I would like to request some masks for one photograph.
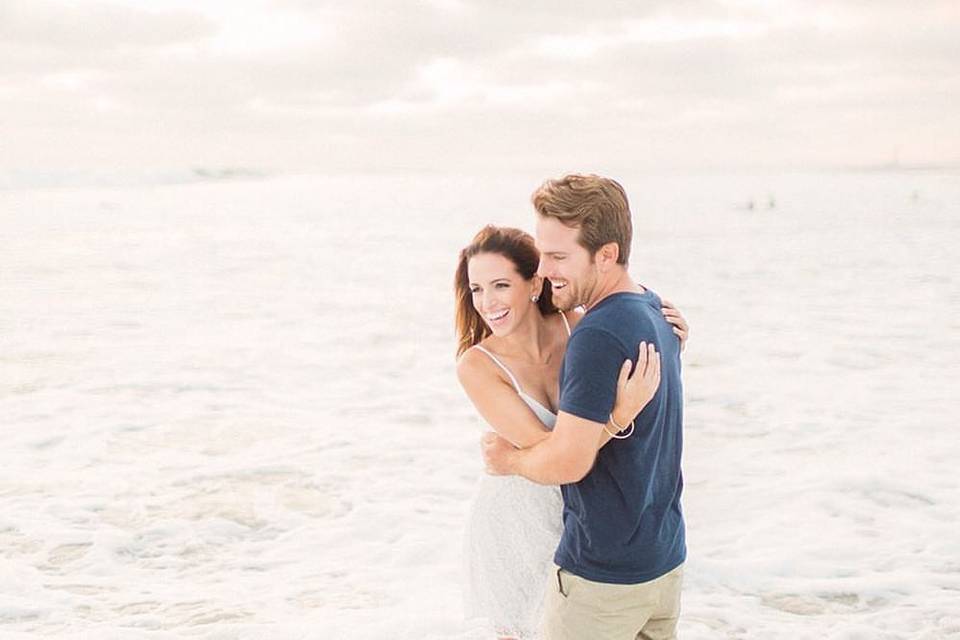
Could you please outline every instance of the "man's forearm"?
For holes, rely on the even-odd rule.
[[[587,460],[582,453],[570,450],[559,443],[553,434],[532,447],[513,451],[509,457],[510,472],[542,485],[559,485],[577,482],[587,474],[592,466],[596,451],[590,452],[594,454]]]

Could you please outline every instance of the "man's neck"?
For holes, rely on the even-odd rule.
[[[645,289],[640,285],[633,281],[624,267],[620,267],[615,272],[611,272],[607,278],[599,284],[596,294],[585,306],[586,310],[588,311],[604,299],[612,295],[620,293],[644,293]]]

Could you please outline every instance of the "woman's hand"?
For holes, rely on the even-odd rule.
[[[673,332],[679,337],[680,343],[680,352],[684,350],[687,339],[689,335],[689,326],[679,310],[670,302],[662,299],[662,312],[667,322],[673,325]]]
[[[660,382],[660,355],[656,350],[654,345],[641,342],[639,347],[637,365],[630,377],[631,361],[627,360],[623,363],[617,383],[617,396],[612,416],[618,425],[626,428],[649,402],[656,393]]]

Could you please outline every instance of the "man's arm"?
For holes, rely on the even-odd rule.
[[[522,451],[515,450],[503,439],[490,434],[484,437],[483,452],[489,473],[498,475],[515,474],[541,484],[566,484],[577,482],[587,475],[594,464],[604,427],[615,404],[618,384],[626,382],[630,367],[623,362],[628,358],[619,340],[607,330],[591,328],[584,331],[582,327],[570,338],[564,358],[565,378],[560,397],[560,410],[554,430],[541,441]],[[651,397],[657,386],[655,382],[650,390]],[[646,353],[646,345],[641,345],[641,352]],[[646,386],[651,381],[646,381],[640,386]]]
[[[577,482],[587,475],[594,463],[597,453],[597,444],[603,431],[604,425],[561,411],[553,431],[544,439],[528,449],[516,449],[506,440],[490,432],[484,436],[483,449],[488,472],[497,475],[520,475],[536,483],[548,485],[559,485]]]

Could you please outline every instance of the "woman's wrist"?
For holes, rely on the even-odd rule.
[[[609,422],[617,431],[625,429],[629,425],[633,418],[633,416],[628,417],[621,420],[623,416],[618,414],[616,409],[610,414],[610,420]]]
[[[612,432],[605,424],[604,428],[611,438],[620,440],[628,438],[633,433],[635,424],[633,419],[627,424],[623,424],[619,423],[612,412],[610,413],[608,424],[612,424],[613,430]]]

